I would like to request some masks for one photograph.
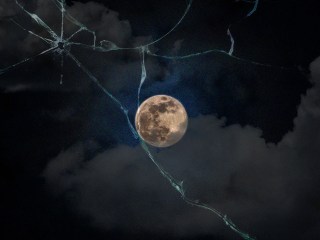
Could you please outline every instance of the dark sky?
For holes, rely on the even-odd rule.
[[[184,181],[188,197],[202,200],[230,217],[239,228],[260,240],[297,239],[320,239],[320,46],[320,18],[316,0],[296,1],[261,0],[257,10],[252,16],[245,18],[254,5],[247,1],[215,0],[194,0],[189,12],[177,29],[150,49],[160,55],[183,55],[213,49],[229,50],[231,42],[226,32],[229,26],[235,41],[234,55],[242,61],[220,53],[213,53],[183,60],[167,60],[146,55],[147,78],[141,93],[142,100],[156,94],[167,94],[178,98],[185,106],[190,118],[187,134],[178,144],[166,149],[151,149],[156,158],[173,176]],[[242,239],[213,214],[186,204],[168,182],[163,178],[132,135],[122,112],[87,76],[71,59],[66,57],[63,69],[64,81],[60,86],[60,54],[50,52],[0,75],[0,188],[1,192],[0,209],[1,239],[99,239],[120,240],[124,239],[209,240]],[[108,39],[121,47],[135,46],[159,38],[175,25],[186,9],[186,0],[85,0],[68,2],[68,11],[78,20],[97,33],[97,42]],[[129,111],[129,118],[133,121],[137,105],[137,93],[141,71],[139,52],[130,50],[102,53],[86,48],[73,46],[70,50]],[[12,18],[24,27],[44,37],[50,37],[10,0],[0,0],[0,70],[44,50],[48,46],[10,21]],[[29,11],[37,14],[58,33],[60,27],[59,12],[51,0],[20,0]],[[92,44],[92,35],[83,31],[74,40],[86,44]],[[70,23],[66,23],[66,34],[70,35],[76,28]],[[269,66],[256,65],[251,62],[258,62]]]

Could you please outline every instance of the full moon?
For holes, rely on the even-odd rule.
[[[188,117],[185,109],[183,105],[176,99],[170,96],[164,95],[156,95],[149,98],[142,103],[138,109],[135,118],[135,122],[136,128],[140,136],[144,141],[153,146],[158,147],[168,147],[173,145],[180,141],[184,135],[187,129],[188,121]]]

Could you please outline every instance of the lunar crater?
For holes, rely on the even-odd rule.
[[[182,138],[186,131],[188,122],[188,117],[184,107],[178,100],[170,96],[164,95],[156,95],[145,100],[140,106],[136,114],[135,122],[136,128],[140,136],[144,141],[153,146],[158,147],[166,147],[171,146],[178,142]]]

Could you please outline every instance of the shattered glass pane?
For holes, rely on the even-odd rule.
[[[97,45],[97,38],[96,33],[80,22],[68,12],[68,7],[65,0],[50,0],[60,12],[61,16],[59,27],[59,31],[57,32],[36,14],[28,10],[23,3],[18,0],[14,0],[16,4],[22,12],[31,18],[35,24],[48,34],[49,37],[45,37],[33,31],[29,30],[16,20],[11,17],[10,21],[34,37],[40,40],[47,45],[46,49],[35,55],[22,60],[5,68],[0,69],[0,75],[1,75],[19,66],[45,54],[52,53],[59,55],[61,68],[60,79],[60,84],[63,84],[63,76],[64,58],[69,57],[83,73],[112,100],[123,113],[134,138],[139,140],[142,148],[157,168],[163,177],[167,179],[171,185],[180,195],[183,200],[188,204],[211,212],[223,221],[225,225],[244,239],[254,239],[246,233],[242,231],[232,222],[230,218],[214,208],[198,200],[192,199],[187,196],[184,186],[183,181],[175,178],[161,166],[148,146],[139,135],[130,120],[128,110],[125,105],[108,90],[103,85],[99,80],[72,52],[72,47],[75,46],[87,49],[91,51],[103,53],[108,53],[112,51],[134,51],[140,58],[140,66],[141,68],[140,81],[137,91],[137,108],[140,104],[140,97],[142,88],[148,77],[145,58],[148,56],[172,60],[179,60],[215,53],[223,54],[235,60],[265,67],[274,67],[274,66],[253,61],[241,58],[234,55],[234,51],[236,46],[236,41],[232,35],[231,29],[230,25],[226,33],[230,41],[230,45],[229,49],[210,49],[200,52],[196,52],[186,55],[177,56],[163,55],[156,53],[152,47],[161,41],[178,28],[192,8],[192,0],[187,0],[185,10],[174,26],[168,31],[157,39],[152,40],[148,43],[141,45],[130,47],[121,47],[108,39],[100,41]],[[238,0],[253,5],[245,17],[249,17],[255,13],[259,4],[259,0]],[[79,33],[88,33],[92,39],[90,44],[84,43],[76,40]],[[77,28],[68,36],[65,30],[67,21]]]

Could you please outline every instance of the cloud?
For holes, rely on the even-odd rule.
[[[71,52],[79,58],[82,63],[90,69],[109,90],[120,90],[127,87],[132,84],[138,86],[140,79],[141,71],[139,51],[122,51],[102,54],[94,53],[94,51],[77,47],[73,47]],[[74,2],[71,6],[67,7],[68,12],[78,21],[86,26],[91,30],[95,31],[97,38],[97,46],[101,40],[108,40],[114,42],[119,46],[126,47],[140,44],[151,39],[149,36],[134,36],[129,21],[120,19],[119,13],[107,8],[102,4],[90,1],[85,3]],[[36,55],[49,47],[39,39],[28,33],[9,21],[5,21],[0,26],[0,36],[7,36],[1,38],[0,45],[0,49],[6,57],[0,59],[0,68],[4,68],[29,57]],[[8,88],[8,92],[17,91],[23,91],[28,88],[21,88],[22,82],[25,86],[25,79],[21,79],[21,75],[36,83],[27,85],[34,90],[59,90],[59,78],[53,85],[53,81],[47,77],[43,78],[42,70],[46,67],[46,71],[50,71],[51,75],[55,74],[59,77],[61,69],[59,56],[53,54],[39,57],[47,60],[43,61],[24,63],[30,65],[32,69],[39,69],[32,71],[33,76],[29,77],[25,74],[20,74],[20,79],[7,79],[5,75],[0,76],[5,79],[1,83],[1,87]],[[35,0],[30,2],[25,1],[21,1],[22,5],[31,12],[36,14],[48,24],[56,33],[60,33],[61,14],[51,0]],[[6,19],[9,15],[17,16],[13,19],[29,30],[31,30],[39,35],[50,38],[49,34],[30,19],[23,11],[10,1],[6,1],[1,5],[0,12],[0,19]],[[151,78],[161,76],[164,70],[159,64],[157,59],[146,59],[146,63],[148,67],[148,77]],[[83,31],[71,40],[87,44],[93,44],[93,35],[87,31]],[[86,90],[90,81],[86,75],[80,71],[73,70],[71,75],[74,76],[74,72],[79,72],[83,75],[75,76],[84,80],[78,81],[77,88],[70,89],[75,90]],[[65,32],[65,36],[70,36],[80,28],[66,19],[64,28]],[[76,67],[74,63],[66,58],[65,63],[66,67],[64,68],[65,78],[70,78],[68,74],[71,70]],[[40,81],[37,80],[35,75],[39,75]],[[10,71],[19,71],[20,67]],[[52,59],[56,60],[48,63]],[[47,65],[51,65],[49,70]]]
[[[132,30],[130,24],[128,20],[120,20],[118,12],[108,9],[104,5],[93,2],[81,3],[75,2],[70,9],[70,14],[87,26],[93,30],[96,31],[98,39],[106,39],[116,43],[116,44],[121,46],[126,45],[128,41],[132,38]]]
[[[163,166],[176,177],[185,180],[188,195],[203,200],[232,218],[236,224],[262,239],[282,239],[289,237],[302,240],[304,236],[313,236],[320,233],[316,225],[316,220],[320,210],[316,200],[319,179],[320,133],[320,57],[311,64],[311,81],[314,85],[302,99],[297,116],[294,121],[295,126],[293,131],[286,134],[278,145],[267,144],[261,136],[261,130],[248,126],[242,127],[238,125],[224,126],[225,119],[218,119],[214,116],[202,116],[190,120],[189,129],[183,140],[175,146],[161,151],[155,154]],[[61,194],[71,194],[76,211],[92,218],[93,224],[104,229],[120,228],[130,231],[138,229],[157,232],[171,232],[177,234],[223,233],[230,234],[217,218],[199,209],[185,205],[168,183],[160,175],[140,147],[118,146],[101,153],[90,159],[85,159],[86,148],[84,144],[77,144],[50,161],[43,175],[50,187]],[[302,222],[295,219],[303,219]]]

